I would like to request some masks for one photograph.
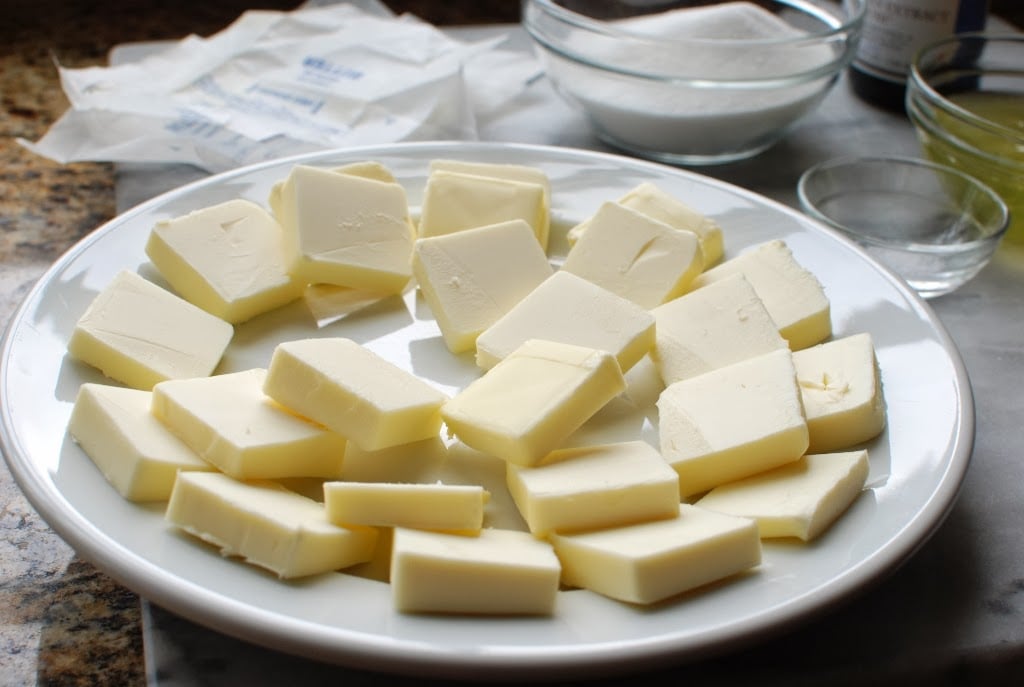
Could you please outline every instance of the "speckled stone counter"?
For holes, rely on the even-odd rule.
[[[998,335],[977,338],[971,331],[985,323],[976,304],[987,297],[1020,310],[1024,256],[1003,254],[983,276],[984,281],[934,305],[962,348],[978,396],[979,434],[974,465],[949,521],[899,573],[872,590],[865,603],[843,607],[830,617],[746,652],[662,678],[699,684],[739,684],[749,676],[747,665],[758,665],[765,684],[794,684],[784,648],[795,641],[806,643],[807,674],[822,680],[835,665],[843,669],[829,684],[853,684],[850,658],[866,642],[872,657],[863,667],[885,665],[887,678],[907,684],[1022,684],[1024,669],[1020,627],[1024,625],[1024,567],[1019,567],[1020,524],[1010,521],[992,531],[978,528],[992,499],[1008,513],[1020,512],[1020,485],[991,488],[1000,479],[993,466],[1021,452],[1021,439],[1006,432],[1020,413],[1020,404],[995,402],[1008,396],[994,387],[1024,369],[1023,326],[1006,322]],[[178,38],[190,32],[206,34],[225,26],[247,7],[291,8],[298,2],[255,2],[178,3],[161,0],[88,4],[43,0],[8,0],[0,30],[0,244],[0,326],[4,326],[23,295],[61,252],[116,213],[117,172],[111,164],[57,165],[21,149],[14,138],[37,139],[66,108],[52,59],[73,67],[104,63],[111,47],[128,42]],[[74,554],[30,508],[5,467],[0,465],[0,687],[31,684],[90,685],[139,685],[147,682],[139,598]],[[222,657],[282,676],[294,668],[312,684],[327,684],[338,678],[337,670],[266,653],[155,610],[156,626],[179,643],[170,651],[189,652],[188,678],[179,684],[229,684],[224,676],[235,675]],[[761,159],[717,170],[720,177],[792,203],[793,172],[827,156],[830,130],[816,129],[811,121],[798,140],[780,145]],[[387,3],[439,24],[515,20],[518,4],[510,0],[487,2]],[[909,617],[926,633],[914,646],[956,647],[958,653],[940,662],[925,650],[900,656],[902,624],[890,620]],[[868,149],[879,121],[850,114],[849,145],[862,140]],[[946,571],[954,566],[958,582],[973,585],[969,593],[948,587]],[[374,676],[349,675],[346,683],[367,684]],[[175,683],[165,666],[148,666]],[[583,133],[564,143],[587,145]],[[844,116],[834,101],[831,118]],[[969,637],[974,646],[950,638]]]

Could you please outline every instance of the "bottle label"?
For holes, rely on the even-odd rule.
[[[904,82],[907,69],[916,50],[927,43],[955,33],[961,28],[957,26],[961,0],[868,0],[861,38],[855,60],[856,67],[877,77],[896,82]]]

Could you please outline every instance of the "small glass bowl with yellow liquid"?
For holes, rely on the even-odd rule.
[[[906,109],[926,156],[936,162],[953,167],[979,179],[996,191],[1010,208],[1010,226],[1003,240],[1024,245],[1024,35],[1013,34],[968,33],[938,41],[922,48],[913,59],[908,80]]]

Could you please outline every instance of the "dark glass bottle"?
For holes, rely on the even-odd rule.
[[[906,76],[913,54],[924,45],[952,34],[984,30],[988,11],[988,0],[868,0],[862,35],[855,58],[849,71],[850,84],[854,92],[864,101],[894,112],[903,112]]]

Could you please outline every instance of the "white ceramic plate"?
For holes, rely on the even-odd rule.
[[[635,608],[580,590],[560,592],[554,617],[537,619],[413,616],[394,613],[386,584],[338,573],[286,584],[166,528],[160,506],[137,506],[123,501],[64,432],[78,386],[85,381],[104,381],[96,371],[66,357],[65,348],[76,319],[118,270],[126,267],[155,278],[142,250],[153,222],[238,196],[264,203],[272,184],[284,177],[299,158],[259,165],[206,179],[161,196],[118,217],[75,246],[40,280],[11,321],[3,342],[0,376],[0,416],[4,454],[20,486],[43,518],[85,558],[155,603],[226,633],[294,653],[364,668],[438,676],[539,675],[588,675],[693,658],[745,642],[824,610],[900,564],[934,531],[952,505],[969,460],[974,430],[970,383],[955,347],[929,308],[901,282],[852,245],[797,212],[746,191],[688,172],[615,156],[563,149],[509,145],[432,143],[385,146],[307,156],[300,161],[325,167],[369,158],[384,162],[407,188],[411,205],[418,205],[429,160],[441,157],[534,165],[546,170],[553,184],[553,214],[562,229],[641,182],[650,181],[716,219],[724,227],[728,256],[769,238],[784,238],[800,262],[819,277],[830,299],[836,337],[866,330],[874,336],[888,407],[888,430],[870,445],[871,486],[831,531],[811,545],[767,543],[763,563],[755,573],[648,609]],[[412,292],[318,331],[300,302],[240,326],[220,371],[267,365],[274,343],[299,336],[340,335],[351,337],[450,392],[476,375],[470,358],[448,355],[428,310]],[[650,431],[627,422],[617,426],[626,433]]]

